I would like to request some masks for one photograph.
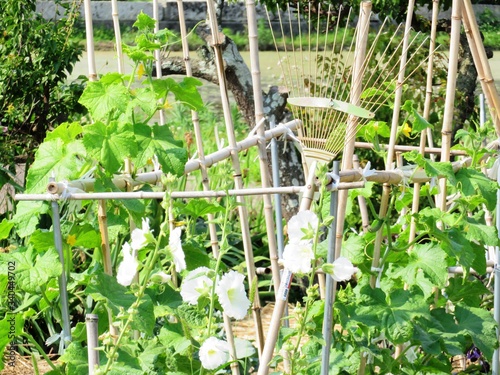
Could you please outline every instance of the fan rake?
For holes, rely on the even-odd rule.
[[[343,11],[333,12],[331,5],[326,9],[321,8],[320,2],[314,10],[310,2],[306,10],[288,8],[285,12],[274,15],[267,11],[267,16],[278,56],[281,70],[281,82],[288,94],[288,104],[295,118],[301,119],[302,125],[298,131],[298,137],[303,155],[308,166],[312,161],[330,162],[342,151],[346,142],[354,138],[360,127],[375,119],[378,111],[393,97],[396,89],[405,83],[397,81],[401,71],[406,70],[416,53],[424,44],[418,33],[411,35],[401,25],[395,28],[386,19],[380,26],[375,36],[368,38],[369,22],[360,23],[354,28],[349,26],[354,21],[350,10],[344,22],[338,15]],[[410,58],[402,64],[401,58],[411,46],[414,50]],[[411,73],[407,75],[405,81],[421,66],[424,61],[420,61]],[[411,39],[405,49],[403,41],[406,37]],[[279,23],[277,30],[273,31],[273,20]]]

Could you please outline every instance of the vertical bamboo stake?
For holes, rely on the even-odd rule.
[[[363,68],[366,52],[369,28],[370,16],[372,5],[371,1],[363,1],[361,4],[355,50],[354,61],[354,65],[352,71],[352,86],[350,98],[351,103],[355,105],[359,105],[360,98],[362,91],[362,84]],[[343,190],[338,193],[338,206],[336,222],[337,225],[336,232],[335,258],[339,256],[341,250],[344,228],[345,215],[348,196],[348,190]],[[342,160],[342,171],[349,170],[353,168],[353,161],[355,140],[355,136],[348,137],[344,148]],[[350,115],[348,118],[348,126],[346,131],[346,135],[355,134],[358,123],[358,118]]]
[[[156,75],[158,79],[162,79],[162,64],[161,53],[160,48],[154,51],[156,71]],[[156,21],[154,29],[155,33],[159,33],[159,7],[158,0],[153,0],[153,19]],[[165,125],[165,112],[162,107],[159,111],[160,121],[160,125]]]
[[[357,196],[358,201],[358,205],[360,210],[360,214],[362,223],[362,227],[363,233],[367,233],[370,224],[369,219],[368,210],[366,202],[366,199],[361,195]],[[359,169],[360,167],[358,156],[355,153],[353,156],[353,168],[355,169]]]
[[[112,10],[112,17],[115,35],[116,47],[117,56],[118,64],[118,72],[123,75],[124,72],[124,65],[122,48],[121,35],[120,26],[119,21],[118,6],[117,0],[111,0]]]
[[[428,121],[430,113],[432,94],[432,82],[434,55],[435,43],[437,31],[437,25],[439,9],[439,0],[433,0],[432,14],[431,31],[429,51],[429,57],[427,71],[426,92],[423,117]],[[414,188],[412,204],[412,213],[416,214],[419,209],[420,190],[421,184],[419,183],[415,183]],[[427,135],[429,132],[427,128],[421,132],[420,149],[420,154],[425,156],[425,150]],[[411,242],[415,239],[416,233],[416,222],[414,216],[412,216],[410,226],[409,242]]]
[[[113,275],[109,241],[107,221],[106,202],[105,200],[98,200],[98,216],[99,228],[101,236],[101,249],[103,261],[103,267],[106,274],[111,276]],[[115,341],[118,336],[118,332],[116,326],[113,325],[112,317],[112,313],[110,309],[108,309],[108,316],[110,333]]]
[[[390,138],[388,148],[388,153],[386,163],[386,169],[389,170],[393,169],[393,163],[395,152],[395,148],[397,136],[397,130],[399,122],[399,117],[402,98],[402,84],[405,78],[405,69],[407,61],[408,50],[412,18],[414,9],[414,0],[410,0],[408,4],[402,53],[400,63],[400,69],[397,82],[397,88],[395,92],[395,98]],[[381,246],[383,239],[383,227],[377,231],[374,247],[374,251],[372,263],[372,269],[380,273],[379,267]],[[382,219],[386,217],[391,189],[390,184],[384,184],[383,189],[379,214],[379,218]],[[377,276],[372,275],[370,281],[370,286],[375,287]]]
[[[499,331],[500,323],[500,269],[499,265],[500,253],[500,248],[498,245],[496,248],[495,266],[494,269],[494,303],[493,312],[494,318],[497,324],[496,330],[497,340],[500,336],[500,329]],[[493,355],[492,364],[492,375],[500,375],[500,357],[499,350],[500,349],[496,348]],[[500,239],[500,188],[497,191],[496,224]],[[500,185],[500,172],[497,177],[497,181]]]
[[[234,125],[232,120],[228,95],[225,77],[224,64],[221,47],[221,35],[218,28],[214,4],[212,0],[207,0],[207,8],[213,41],[213,47],[221,96],[221,100],[224,116],[229,145],[233,150],[231,153],[231,159],[234,171],[233,177],[236,189],[243,189],[243,184],[240,162],[236,149],[236,141],[234,131]],[[236,197],[242,232],[242,237],[246,261],[249,285],[253,285],[256,276],[248,218],[248,213],[244,199],[241,195]],[[260,356],[262,352],[264,344],[264,337],[261,316],[261,310],[259,294],[255,293],[253,304],[253,316],[256,328],[256,336],[257,348]]]
[[[87,52],[88,66],[89,72],[88,77],[90,81],[97,81],[97,76],[95,58],[94,48],[93,29],[92,19],[91,0],[84,0],[84,8],[85,18],[86,32]]]
[[[216,58],[216,64],[222,103],[227,134],[230,147],[235,149],[236,145],[236,141],[234,131],[234,127],[231,116],[228,95],[225,78],[224,65],[221,48],[220,39],[214,5],[212,0],[207,0],[207,10],[212,34],[214,51]],[[247,276],[249,285],[253,285],[254,281],[257,282],[256,277],[250,233],[248,222],[248,214],[243,197],[237,196],[236,198],[242,232],[242,236],[248,275]],[[264,338],[261,317],[261,309],[259,295],[255,293],[252,310],[256,331],[256,339],[259,356],[261,354],[264,342]],[[236,151],[232,151],[231,156],[234,172],[234,181],[236,189],[241,189],[243,184],[239,159]],[[229,332],[232,332],[228,324]]]
[[[450,162],[450,155],[452,127],[456,86],[456,81],[458,65],[458,54],[460,42],[461,16],[461,12],[462,0],[453,0],[452,7],[450,45],[448,70],[445,105],[443,117],[442,134],[442,139],[441,162]],[[447,196],[446,183],[446,177],[439,179],[439,202],[438,207],[446,212],[446,200]]]
[[[273,357],[274,349],[277,341],[283,314],[286,308],[291,282],[293,278],[293,273],[285,268],[283,271],[274,309],[271,318],[269,329],[266,338],[265,345],[260,358],[260,363],[257,375],[267,375],[269,372],[269,365]],[[306,185],[306,189],[302,197],[299,211],[310,209],[314,195],[314,183],[315,177],[316,161],[312,161],[310,169],[310,172],[307,178]]]
[[[99,366],[99,351],[97,350],[98,344],[98,314],[86,314],[86,321],[87,341],[88,357],[89,375],[94,375],[95,368]]]
[[[462,15],[465,28],[466,34],[482,88],[488,102],[492,119],[496,130],[496,134],[500,136],[500,99],[486,54],[474,13],[470,0],[464,0],[463,3]]]
[[[255,113],[255,118],[259,140],[258,146],[262,187],[266,188],[271,186],[268,165],[268,159],[264,134],[265,129],[263,125],[264,115],[260,68],[257,26],[257,18],[254,0],[246,0],[246,7],[248,27],[251,67]],[[273,209],[272,200],[270,195],[264,195],[263,197],[266,226],[273,280],[275,289],[276,294],[280,283],[280,270],[278,260],[277,244],[273,214]],[[276,225],[282,226],[281,222]]]

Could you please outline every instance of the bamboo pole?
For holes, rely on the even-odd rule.
[[[124,72],[124,64],[122,48],[121,34],[119,21],[118,4],[117,0],[111,0],[112,12],[112,17],[115,36],[118,67],[118,72],[122,75]]]
[[[421,146],[399,145],[395,145],[394,148],[395,152],[399,151],[404,152],[417,151],[421,151]],[[433,155],[434,154],[441,154],[441,148],[437,147],[430,147],[425,147],[423,150],[424,153]],[[365,142],[355,142],[355,148],[370,149],[374,147],[373,143]],[[463,156],[468,154],[464,151],[458,150],[450,150],[450,154],[452,155]],[[386,150],[389,149],[389,145],[381,144],[379,147]]]
[[[451,139],[455,97],[457,72],[458,66],[458,57],[460,42],[461,16],[461,10],[462,0],[453,0],[452,6],[451,27],[449,59],[445,105],[443,117],[442,134],[442,143],[441,162],[450,162],[450,157]],[[446,178],[439,178],[439,198],[437,207],[446,212]]]
[[[213,48],[215,56],[215,63],[217,70],[218,80],[221,96],[221,100],[229,145],[232,150],[231,157],[234,173],[233,177],[236,189],[243,189],[243,183],[240,163],[236,149],[237,144],[234,132],[234,126],[231,115],[229,100],[225,77],[224,64],[221,47],[221,33],[219,32],[214,4],[212,0],[207,0],[207,10],[210,27],[211,27]],[[242,234],[242,238],[247,268],[247,276],[249,285],[253,285],[254,280],[256,277],[248,217],[248,213],[243,196],[237,196],[238,209]],[[261,307],[259,294],[255,293],[252,310],[256,329],[256,340],[258,352],[260,357],[264,344],[264,337],[261,316]]]
[[[362,89],[362,85],[363,69],[366,52],[372,3],[369,1],[362,1],[357,28],[357,34],[354,59],[354,64],[352,72],[352,87],[350,95],[350,102],[354,105],[359,105]],[[359,119],[349,114],[348,123],[346,131],[347,137],[343,153],[341,171],[352,170],[355,142],[355,137]],[[335,252],[336,250],[335,258],[339,257],[341,251],[343,236],[347,202],[348,198],[348,191],[342,191],[338,193],[338,207],[336,215],[337,216],[336,223],[337,227],[335,231],[336,237]]]
[[[269,372],[269,365],[272,360],[275,346],[277,341],[283,315],[286,308],[291,282],[293,278],[293,273],[289,270],[285,268],[283,271],[275,306],[272,314],[269,329],[266,338],[265,345],[260,358],[260,363],[257,375],[267,375]],[[306,189],[302,197],[299,211],[303,211],[309,209],[312,203],[315,189],[314,186],[316,160],[311,163],[310,173],[307,178]]]
[[[95,59],[94,45],[93,30],[92,17],[91,0],[84,0],[84,12],[85,16],[86,36],[87,54],[89,74],[88,75],[89,81],[97,81],[97,75]]]
[[[264,135],[265,131],[263,124],[265,119],[264,114],[260,68],[256,11],[255,6],[255,1],[251,0],[245,0],[246,7],[250,56],[250,63],[252,77],[253,93],[256,126],[259,139],[258,145],[261,182],[262,188],[267,188],[271,186],[269,172],[269,163]],[[278,251],[272,200],[270,195],[265,195],[263,198],[264,211],[269,250],[269,254],[271,262],[273,281],[276,294],[280,284],[280,272],[278,262]],[[277,225],[283,225],[280,221]]]
[[[198,113],[192,109],[191,117],[195,134],[195,140],[200,162],[200,170],[202,177],[202,186],[204,191],[210,190],[210,186],[207,169],[205,162],[205,154],[202,140],[203,140]],[[186,69],[186,76],[192,77],[192,70],[189,53],[189,47],[187,41],[187,33],[184,10],[183,4],[182,0],[177,0],[178,11],[179,15],[179,23],[181,34],[182,51]],[[224,328],[229,346],[231,362],[231,371],[233,375],[239,375],[239,368],[234,340],[234,336],[231,321],[227,314],[223,313]],[[215,223],[215,218],[214,214],[208,214],[207,216],[212,252],[216,260],[219,256],[219,243],[217,235],[217,229]],[[160,75],[161,73],[161,65],[160,67]]]
[[[486,54],[472,5],[470,0],[463,0],[462,15],[466,34],[474,61],[478,74],[482,89],[486,97],[490,110],[491,117],[496,130],[497,136],[500,136],[500,99]]]
[[[156,71],[156,77],[161,80],[162,77],[162,62],[161,53],[160,49],[156,49],[154,52]],[[159,33],[159,7],[158,0],[153,0],[153,18],[155,21],[155,25],[154,29],[155,33]],[[166,120],[165,119],[165,112],[163,108],[159,110],[159,121],[160,125],[164,125]],[[181,25],[181,21],[179,20],[179,21]],[[180,18],[180,13],[179,16]]]
[[[439,10],[439,0],[433,0],[432,14],[431,31],[430,43],[429,47],[430,55],[428,61],[426,88],[426,92],[423,115],[424,119],[428,120],[430,115],[432,94],[433,59],[433,55],[432,51],[434,51],[437,31],[437,25]],[[414,186],[412,205],[412,213],[415,214],[419,211],[420,189],[421,185],[418,181]],[[419,151],[421,155],[425,155],[426,144],[428,129],[424,129],[421,134],[420,145],[420,149]],[[416,234],[416,222],[415,217],[413,214],[410,224],[410,232],[408,241],[411,243],[415,238]]]
[[[397,137],[397,131],[399,123],[400,111],[402,96],[402,83],[405,79],[405,70],[407,59],[412,19],[414,8],[415,0],[410,0],[408,4],[403,43],[403,47],[400,60],[400,69],[397,81],[397,88],[395,92],[394,108],[393,113],[386,165],[387,170],[394,169],[393,164],[395,152],[395,148]],[[380,254],[383,237],[383,227],[376,234],[372,264],[372,270],[379,270]],[[384,183],[382,194],[379,214],[379,218],[383,219],[386,217],[391,189],[390,185]],[[370,286],[375,287],[377,276],[373,274],[370,279]]]

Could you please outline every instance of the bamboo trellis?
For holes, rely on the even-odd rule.
[[[208,168],[216,162],[230,158],[235,172],[235,189],[224,191],[210,190],[209,184],[204,184],[203,191],[190,191],[172,192],[172,198],[218,197],[232,195],[237,197],[240,217],[244,238],[248,276],[250,285],[261,271],[254,266],[244,197],[248,195],[261,195],[265,197],[266,223],[272,249],[270,269],[275,282],[277,302],[269,331],[265,336],[261,324],[259,296],[257,292],[253,307],[255,323],[257,327],[257,346],[261,360],[258,375],[264,375],[268,373],[276,342],[287,297],[286,289],[293,275],[287,270],[281,270],[277,262],[271,195],[302,192],[301,209],[306,209],[312,201],[315,188],[314,174],[310,173],[305,186],[271,187],[267,171],[266,143],[295,129],[299,122],[295,120],[266,131],[262,125],[258,127],[257,134],[240,142],[236,142],[230,113],[219,36],[219,29],[216,21],[214,5],[211,0],[206,0],[221,90],[229,147],[210,155],[204,155],[197,115],[193,113],[192,118],[196,134],[199,159],[188,161],[185,167],[186,175],[200,168],[204,178]],[[450,128],[453,110],[453,100],[460,27],[463,21],[483,91],[488,101],[491,118],[500,137],[500,100],[488,64],[470,0],[454,0],[452,10],[452,32],[446,106],[442,137],[442,147],[426,147],[427,135],[423,132],[418,150],[422,153],[440,154],[441,161],[450,161],[450,156],[461,153],[450,150]],[[339,182],[335,187],[339,192],[339,206],[337,213],[335,255],[340,255],[344,222],[345,201],[348,190],[361,187],[368,181],[384,184],[380,216],[385,216],[391,185],[413,184],[417,186],[431,179],[424,171],[413,166],[396,168],[393,164],[396,151],[410,151],[409,147],[396,145],[396,138],[401,100],[401,94],[398,88],[389,143],[385,146],[388,151],[385,170],[371,171],[368,175],[352,164],[355,147],[370,147],[371,144],[350,142],[346,144],[344,151],[348,157],[344,159],[342,169],[338,174]],[[103,253],[109,255],[109,244],[107,240],[106,213],[106,199],[152,199],[163,198],[164,193],[132,191],[117,193],[92,193],[94,181],[89,179],[65,183],[51,181],[48,185],[46,194],[16,194],[15,200],[44,200],[53,202],[55,227],[59,226],[57,201],[61,199],[74,200],[98,200]],[[246,8],[249,19],[249,32],[252,61],[256,121],[261,123],[265,118],[262,107],[256,26],[254,1],[247,0]],[[261,188],[242,188],[238,152],[255,146],[259,147],[259,155],[263,184]],[[118,188],[132,190],[139,185],[159,183],[162,171],[139,174],[133,180],[130,175],[117,175],[113,181]],[[98,79],[95,67],[90,0],[85,0],[87,47],[90,80]],[[500,277],[495,277],[495,318],[500,324]],[[429,84],[432,74],[432,57],[429,57],[427,94],[424,117],[429,115],[431,91]],[[113,0],[113,18],[118,44],[119,40],[119,24],[116,4]],[[496,260],[488,262],[488,272],[499,273],[497,264],[499,255],[497,248]],[[469,158],[451,163],[454,172],[471,162]],[[448,204],[443,182],[441,182],[442,194],[439,203],[444,210]],[[410,0],[406,25],[407,29],[411,25],[414,2]],[[217,252],[217,237],[213,227],[211,230],[212,249]],[[180,24],[184,26],[182,1],[178,0]],[[188,49],[184,44],[186,71],[190,73]],[[112,273],[109,256],[104,256],[106,273]],[[433,25],[436,21],[438,5],[433,1]],[[493,368],[498,374],[498,349],[494,358]],[[55,230],[55,245],[61,242],[60,231]],[[384,235],[380,231],[376,236],[379,249]],[[434,49],[432,45],[435,41],[435,28],[432,29],[430,51]],[[401,85],[404,80],[405,70],[401,69],[398,80]],[[449,268],[450,273],[464,272],[458,267]],[[231,321],[225,321],[225,327],[230,335]],[[418,211],[418,198],[413,203],[413,212]],[[64,321],[64,329],[68,335],[69,321]],[[373,267],[378,269],[378,257],[375,256]],[[500,226],[500,212],[497,212],[497,227]],[[119,71],[123,63],[119,52]],[[161,66],[161,60],[157,54],[157,66]],[[374,287],[376,279],[372,277],[371,283]],[[496,141],[490,147],[498,148]],[[233,374],[238,374],[237,370],[233,366]],[[68,194],[68,187],[74,190]],[[183,43],[186,39],[184,30]],[[404,58],[400,64],[405,65]],[[65,288],[62,281],[60,287]]]

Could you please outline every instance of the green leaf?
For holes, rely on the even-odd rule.
[[[108,307],[112,310],[115,315],[119,314],[121,308],[127,311],[136,301],[136,297],[130,293],[129,289],[119,284],[114,277],[108,275],[98,271],[93,278],[91,284],[87,286],[86,293],[90,295],[97,301],[105,301]],[[137,313],[135,315],[131,325],[133,329],[136,329],[144,333],[148,336],[152,334],[155,324],[155,319],[153,305],[150,297],[146,294],[140,302]]]
[[[144,124],[135,124],[134,129],[140,150],[142,150],[134,160],[137,166],[142,166],[146,165],[147,161],[156,155],[162,167],[163,173],[171,173],[178,176],[184,174],[184,167],[187,161],[187,152],[183,147],[179,147],[183,144],[176,141],[167,126],[161,126],[157,125],[151,126]]]
[[[68,123],[66,122],[58,126],[52,131],[47,134],[44,141],[48,141],[60,138],[66,145],[77,139],[77,137],[81,134],[82,130],[82,125],[76,122]]]
[[[29,243],[36,249],[39,254],[46,251],[50,248],[54,247],[54,233],[51,231],[42,230],[38,229],[30,236]]]
[[[494,349],[499,346],[496,337],[496,323],[490,312],[484,309],[466,306],[462,304],[458,304],[455,308],[455,315],[460,329],[471,337],[474,343],[480,350],[486,358],[492,358]]]
[[[146,88],[139,88],[134,91],[133,99],[129,102],[127,110],[127,115],[129,119],[131,119],[136,107],[138,107],[144,112],[146,116],[146,121],[154,115],[158,108],[158,104],[157,99],[154,92],[148,87]]]
[[[134,157],[137,153],[137,145],[135,141],[135,137],[131,125],[125,124],[119,124],[114,120],[107,126],[101,122],[99,122],[85,126],[83,130],[84,134],[83,143],[87,150],[89,156],[93,157],[99,161],[110,175],[117,172],[123,165],[125,159],[129,157]]]
[[[191,346],[191,341],[186,338],[180,323],[174,324],[169,323],[164,325],[160,331],[158,338],[163,345],[168,348],[173,348],[176,354],[185,355]]]
[[[16,341],[21,335],[23,331],[24,321],[22,314],[14,314],[6,313],[3,318],[0,322],[0,332],[2,333],[0,336],[0,354],[3,360],[0,363],[0,369],[2,369],[2,365],[8,364],[11,360],[10,356],[4,352],[6,348],[12,341]],[[15,363],[18,360],[16,356],[16,360],[11,361]]]
[[[456,177],[457,181],[461,184],[461,191],[467,196],[477,194],[484,197],[484,202],[489,211],[493,211],[496,206],[497,183],[491,180],[482,173],[470,168],[462,168],[457,172]]]
[[[9,235],[11,230],[14,226],[14,222],[8,220],[4,218],[0,224],[0,239],[2,240],[8,238]]]
[[[35,202],[21,201],[16,206],[16,212],[12,220],[15,224],[16,229],[16,233],[22,238],[32,234],[36,230],[39,220],[40,215],[47,213],[49,207],[46,202],[39,201]]]
[[[66,373],[70,374],[79,375],[88,375],[89,371],[88,366],[88,355],[87,348],[82,346],[82,343],[73,341],[66,349],[64,353],[58,360],[59,361],[66,364]]]
[[[187,270],[192,270],[204,266],[209,267],[210,259],[205,249],[197,242],[192,239],[188,239],[183,242],[183,249],[185,256],[186,266]]]
[[[443,177],[447,178],[451,185],[456,185],[456,178],[451,163],[447,162],[434,162],[430,160],[426,159],[420,154],[415,151],[412,151],[404,154],[404,158],[409,161],[416,163],[419,167],[423,168],[426,173],[428,177]]]
[[[448,299],[455,304],[462,302],[468,306],[479,307],[483,299],[483,296],[490,295],[491,293],[481,281],[476,279],[473,280],[456,277],[451,277],[449,280],[445,290]]]
[[[148,15],[141,11],[137,17],[137,20],[134,22],[133,27],[136,27],[138,30],[143,31],[151,31],[154,29],[155,25],[155,20],[153,19]]]
[[[50,249],[42,255],[38,254],[35,258],[33,248],[1,256],[6,260],[15,262],[16,266],[16,283],[17,287],[26,292],[34,294],[39,292],[38,289],[45,286],[48,282],[50,278],[56,277],[60,275],[62,271],[62,266],[59,260],[59,256],[54,248]],[[7,273],[6,267],[7,263],[3,262],[0,266],[1,273]]]
[[[88,82],[87,86],[78,101],[87,108],[95,121],[105,120],[109,116],[111,115],[116,118],[126,111],[128,103],[130,99],[130,94],[127,88],[119,81],[114,80],[109,84],[110,78],[116,78],[115,74],[107,79],[105,74],[99,81],[94,81]]]
[[[35,154],[35,160],[29,169],[26,181],[26,193],[30,194],[45,193],[47,185],[49,182],[49,177],[55,176],[57,181],[76,179],[81,168],[84,164],[85,150],[80,140],[72,141],[66,144],[60,137],[46,142],[42,143]]]
[[[139,35],[135,38],[135,40],[136,44],[139,49],[145,51],[153,51],[161,48],[161,45],[158,43],[150,41],[147,35],[143,34]]]
[[[410,254],[408,265],[400,271],[400,275],[404,281],[408,282],[411,285],[416,285],[417,281],[416,277],[421,271],[439,288],[443,287],[447,281],[448,275],[446,257],[446,253],[440,248],[439,244],[430,242],[425,244],[416,244]]]
[[[413,106],[413,101],[409,100],[407,100],[401,108],[409,113],[412,119],[412,132],[420,132],[425,129],[430,128],[432,129],[433,127],[428,121],[419,114]]]
[[[205,199],[191,199],[186,205],[181,206],[181,213],[191,216],[193,218],[203,217],[209,214],[214,214],[220,212],[224,212],[226,209],[216,202],[210,202]]]
[[[198,110],[202,109],[204,105],[202,98],[197,88],[203,84],[200,81],[192,77],[185,77],[179,84],[171,78],[158,79],[153,81],[153,87],[158,99],[159,98],[165,98],[170,92],[174,94],[175,99],[180,102],[188,105],[191,109]]]

